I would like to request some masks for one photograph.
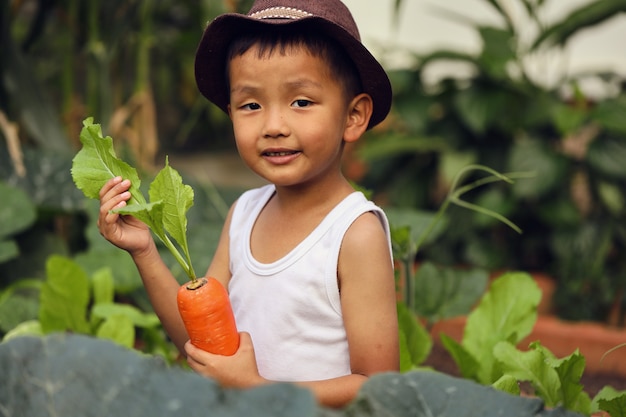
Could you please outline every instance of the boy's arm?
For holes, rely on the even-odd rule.
[[[127,251],[131,256],[138,270],[150,301],[165,330],[181,353],[185,354],[184,345],[189,338],[178,310],[176,298],[180,285],[160,256],[154,241],[147,226],[132,216],[122,216],[111,211],[124,206],[130,197],[128,191],[131,182],[118,177],[107,182],[100,192],[100,211],[98,221],[98,227],[101,234],[114,245]],[[216,253],[208,270],[213,276],[218,277],[225,286],[230,276],[228,270],[228,233],[223,231]],[[226,232],[230,219],[230,212],[224,229]]]
[[[160,319],[166,331],[181,352],[185,342],[188,338],[176,305],[176,296],[179,285],[161,258],[149,229],[144,223],[131,216],[123,216],[111,211],[125,206],[130,196],[129,189],[131,184],[129,180],[124,180],[119,176],[108,181],[102,188],[100,192],[100,208],[98,220],[98,227],[101,235],[114,245],[128,252],[131,256],[137,267],[155,312]]]
[[[399,353],[395,282],[388,241],[378,217],[371,213],[366,213],[358,218],[347,232],[343,240],[338,265],[338,271],[342,311],[349,345],[352,375],[332,380],[309,383],[323,404],[333,405],[341,405],[352,399],[365,380],[376,373],[399,370]]]
[[[177,293],[180,285],[160,256],[154,243],[150,249],[140,253],[130,253],[135,263],[140,275],[151,304],[166,332],[176,347],[178,348],[179,352],[184,353],[183,349],[185,342],[189,339],[182,320],[178,311],[177,302]]]
[[[189,338],[177,307],[177,295],[180,285],[162,260],[154,244],[152,244],[151,248],[143,254],[131,254],[138,269],[152,305],[164,328],[172,341],[183,355],[186,355],[184,347]],[[207,272],[206,276],[211,276],[216,278],[227,288],[230,275],[228,256],[228,231],[232,209],[229,213],[220,236],[217,249]]]

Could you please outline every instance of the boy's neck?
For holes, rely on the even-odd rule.
[[[306,212],[312,208],[319,209],[328,206],[333,207],[341,201],[354,190],[348,181],[341,175],[336,180],[332,181],[320,182],[312,184],[300,184],[292,186],[276,186],[276,194],[273,198],[281,210],[300,212]]]

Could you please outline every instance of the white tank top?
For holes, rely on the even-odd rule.
[[[337,277],[337,263],[343,236],[352,223],[363,213],[370,212],[377,214],[389,239],[389,226],[383,211],[359,192],[352,193],[336,206],[310,234],[283,258],[268,264],[261,263],[253,258],[250,248],[251,232],[258,215],[276,190],[272,184],[243,193],[236,204],[231,221],[230,234],[230,267],[232,275],[229,285],[229,291],[238,330],[251,333],[260,376],[273,381],[303,381],[322,380],[351,374],[350,361],[346,334],[342,317]]]

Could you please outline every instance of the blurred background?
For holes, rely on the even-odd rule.
[[[466,185],[461,204],[451,204],[440,223],[419,248],[406,251],[413,261],[496,271],[512,269],[549,274],[555,282],[554,308],[561,317],[573,320],[595,320],[623,327],[626,303],[626,50],[626,2],[622,0],[459,0],[443,2],[420,0],[345,0],[361,29],[362,39],[388,70],[394,89],[394,106],[388,119],[346,152],[345,173],[388,210],[394,227],[409,226],[414,243],[456,186]],[[177,0],[5,0],[0,3],[0,185],[4,203],[0,212],[0,335],[37,312],[37,298],[18,284],[26,279],[41,280],[46,278],[46,261],[53,254],[66,255],[91,274],[106,266],[112,270],[116,293],[149,310],[133,265],[127,256],[100,238],[94,223],[95,202],[86,200],[73,184],[70,174],[71,160],[80,147],[79,137],[83,119],[91,116],[115,142],[118,155],[131,162],[149,179],[164,163],[165,154],[196,191],[195,207],[189,212],[190,243],[198,272],[208,267],[226,209],[242,190],[262,182],[241,166],[234,149],[228,117],[198,94],[193,75],[194,52],[206,22],[225,11],[247,11],[252,1],[222,0],[185,1]],[[466,167],[479,166],[510,174],[513,184],[486,178],[484,169],[466,171],[461,179],[457,175]],[[521,229],[521,234],[501,220],[506,219]],[[165,255],[177,275],[182,271]]]
[[[400,3],[397,17],[394,8],[395,1],[385,0],[370,2],[355,0],[345,0],[345,4],[350,8],[359,26],[365,45],[379,55],[390,49],[395,53],[395,57],[385,56],[387,67],[401,66],[411,62],[402,50],[427,52],[443,48],[453,48],[478,54],[482,46],[481,36],[474,28],[476,24],[502,26],[501,15],[495,11],[489,2],[478,0],[449,0],[444,3],[431,0],[405,0]],[[592,30],[581,29],[575,32],[560,50],[554,50],[546,56],[526,57],[532,77],[546,86],[554,85],[563,74],[571,75],[583,72],[614,71],[622,76],[626,75],[626,53],[622,43],[626,36],[626,14],[617,14],[594,25]],[[566,18],[570,13],[594,2],[590,0],[553,1],[544,1],[537,12],[545,25],[553,24]],[[535,36],[540,28],[535,25],[524,7],[523,1],[500,1],[503,8],[519,25],[518,35],[528,42]],[[441,63],[424,74],[430,82],[435,82],[446,74],[469,74],[468,68]],[[592,80],[585,80],[581,85],[586,94],[603,94],[602,85]]]

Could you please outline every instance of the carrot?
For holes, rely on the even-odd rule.
[[[211,353],[229,356],[234,354],[239,346],[239,336],[227,291],[217,279],[209,277],[190,281],[180,287],[177,296],[178,308],[191,342],[195,346]]]

